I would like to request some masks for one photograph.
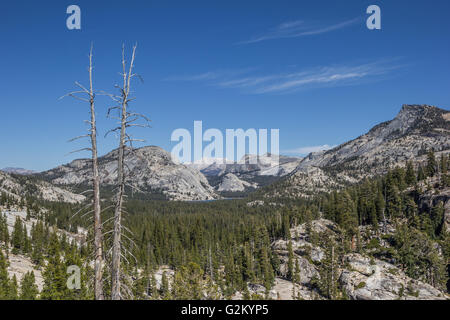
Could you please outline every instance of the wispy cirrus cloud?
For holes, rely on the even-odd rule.
[[[241,69],[236,69],[218,70],[205,72],[197,74],[171,75],[162,80],[167,81],[184,81],[188,82],[193,81],[208,81],[221,80],[219,79],[238,77],[244,74],[247,74],[255,70],[255,68],[243,68]]]
[[[306,36],[316,35],[326,33],[347,27],[358,23],[362,21],[361,17],[356,18],[333,24],[314,23],[308,22],[301,20],[292,21],[283,23],[271,29],[264,34],[257,36],[245,41],[241,41],[235,44],[248,44],[255,43],[268,40],[280,39],[285,38],[294,38]]]
[[[346,85],[357,85],[369,81],[376,81],[381,79],[392,71],[403,66],[395,63],[395,59],[390,60],[380,60],[367,63],[354,64],[350,65],[337,65],[317,67],[304,70],[292,71],[285,73],[263,74],[257,73],[255,69],[249,69],[238,72],[209,72],[197,75],[178,77],[171,77],[167,79],[182,81],[197,81],[222,88],[234,88],[250,94],[265,94],[269,93],[278,94],[282,94],[291,93],[299,90],[311,88],[343,86]]]
[[[285,150],[281,152],[288,154],[293,154],[306,155],[312,152],[316,152],[333,149],[336,145],[331,146],[327,144],[322,145],[312,146],[301,147],[293,149]]]
[[[187,75],[183,76],[183,75],[176,76],[172,76],[165,79],[167,81],[191,81],[210,80],[215,79],[219,76],[217,73],[213,72],[205,72],[205,73],[194,75]]]

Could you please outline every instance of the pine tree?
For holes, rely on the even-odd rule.
[[[330,299],[336,299],[338,291],[338,263],[337,265],[338,257],[338,248],[333,236],[331,236],[328,234],[324,234],[325,256],[321,262],[319,267],[319,271],[320,277],[315,279],[312,283],[315,283],[324,296]]]
[[[284,215],[283,220],[283,231],[284,239],[286,240],[291,239],[290,228],[290,224],[288,215]]]
[[[149,280],[147,272],[146,274],[145,272],[143,276],[140,276],[137,271],[137,270],[134,270],[133,278],[134,278],[132,289],[133,293],[134,300],[140,300],[147,299],[148,293],[148,286]]]
[[[444,227],[444,216],[445,210],[442,201],[440,201],[437,205],[432,208],[431,213],[431,218],[434,234],[433,232],[432,238],[435,238],[436,236],[440,236],[443,231]]]
[[[441,182],[441,187],[444,188],[448,186],[450,186],[450,178],[448,175],[448,166],[449,158],[447,155],[443,154],[442,153],[440,161],[441,175],[441,179],[440,184]]]
[[[199,300],[203,298],[203,291],[204,287],[203,282],[203,271],[199,265],[193,262],[189,262],[187,266],[182,266],[175,274],[173,283],[172,292],[173,298],[178,299],[184,300],[189,299]]]
[[[427,163],[425,171],[426,171],[426,175],[429,177],[433,177],[437,172],[437,163],[433,149],[432,149],[428,152],[427,157]]]
[[[395,180],[388,173],[388,175],[386,179],[386,210],[390,218],[393,218],[400,217],[402,213],[402,201],[399,189],[397,185]]]
[[[425,172],[422,166],[419,166],[417,175],[417,179],[418,181],[422,181],[425,180],[426,176],[425,177]]]
[[[266,289],[266,292],[269,292],[273,284],[274,278],[274,273],[271,265],[269,259],[267,249],[264,245],[261,250],[262,275],[264,280],[264,285]]]
[[[64,293],[64,299],[74,300],[78,300],[93,299],[94,297],[90,291],[89,293],[86,285],[88,278],[88,270],[84,266],[83,260],[78,249],[76,245],[70,246],[66,243],[66,249],[64,253],[64,260],[62,263],[62,269],[65,270],[65,274],[64,281],[66,281],[66,285],[63,291]],[[80,268],[80,289],[67,289],[67,279],[68,275],[67,273],[68,267],[74,265]]]
[[[385,200],[381,188],[382,190],[382,186],[380,184],[377,189],[377,195],[375,201],[375,205],[377,217],[377,220],[384,223],[385,217]]]
[[[166,272],[163,272],[161,282],[160,292],[160,296],[165,300],[169,300],[171,297],[169,288],[169,284]]]
[[[7,299],[9,294],[10,288],[10,284],[8,276],[7,267],[7,261],[1,249],[0,251],[0,300],[2,300]]]
[[[32,225],[31,232],[31,239],[33,243],[33,244],[31,252],[31,257],[34,263],[39,266],[42,264],[43,260],[43,255],[45,239],[45,230],[42,221],[40,221],[35,224]]]
[[[339,194],[337,201],[338,223],[346,232],[350,237],[352,237],[357,234],[358,219],[354,203],[350,195],[347,191],[344,191]]]
[[[243,248],[243,263],[244,281],[254,282],[255,278],[255,274],[254,259],[249,243],[245,243],[244,247]]]
[[[18,298],[18,285],[16,276],[14,273],[12,280],[11,278],[9,287],[8,296],[8,300],[17,300]]]
[[[0,249],[2,243],[4,244],[5,248],[7,247],[9,240],[9,233],[8,231],[6,218],[0,211]]]
[[[35,276],[33,271],[30,271],[25,274],[22,280],[21,285],[21,289],[20,300],[36,300],[39,292],[37,286],[35,282]]]
[[[20,217],[16,217],[16,218],[12,235],[12,244],[11,242],[12,248],[12,254],[16,254],[20,253],[23,248],[23,243],[24,235],[23,226]]]
[[[28,236],[27,231],[25,224],[23,224],[23,239],[22,243],[23,245],[22,250],[23,254],[27,254],[28,255],[31,251],[31,244]]]
[[[150,278],[148,290],[147,290],[149,295],[151,298],[151,299],[155,300],[159,298],[159,293],[157,289],[156,280],[154,273],[152,273],[152,275]]]
[[[300,269],[298,259],[295,259],[295,265],[293,281],[293,293],[292,297],[293,299],[297,299],[299,295],[299,294],[296,295],[295,291],[296,285],[300,284]]]
[[[289,241],[288,244],[288,264],[287,277],[289,280],[293,280],[294,264],[294,257],[292,245],[292,241]]]
[[[397,255],[396,258],[402,266],[402,268],[409,277],[416,279],[422,279],[426,282],[436,287],[443,289],[447,280],[445,269],[445,261],[436,248],[435,243],[428,238],[425,234],[411,227],[406,223],[398,226],[394,236]],[[425,215],[428,220],[428,224],[431,231],[427,232],[433,232],[430,218]]]
[[[406,200],[405,211],[406,215],[408,218],[412,218],[415,217],[418,211],[418,209],[417,205],[414,200],[410,198]]]
[[[408,161],[407,164],[406,168],[406,172],[405,181],[408,186],[412,185],[416,183],[416,174],[415,172],[411,161]]]
[[[64,264],[62,263],[60,250],[58,237],[57,237],[56,233],[52,233],[51,235],[48,253],[48,262],[44,269],[42,273],[44,280],[44,286],[41,294],[41,298],[45,300],[60,300],[64,298],[67,293],[68,289],[66,285],[66,270]]]

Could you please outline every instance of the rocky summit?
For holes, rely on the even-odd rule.
[[[243,156],[240,160],[236,162],[219,159],[212,160],[199,163],[187,164],[189,166],[199,170],[207,177],[211,185],[219,192],[238,192],[251,191],[268,184],[272,183],[289,174],[297,167],[302,158],[295,157],[289,157],[281,155],[277,158],[268,153],[263,155],[252,155],[248,154]]]
[[[424,105],[404,105],[394,119],[377,125],[364,135],[340,145],[330,150],[311,153],[303,159],[283,183],[277,194],[285,196],[310,196],[319,192],[325,192],[357,182],[365,178],[385,173],[391,168],[398,166],[404,166],[407,160],[415,162],[423,161],[426,150],[433,149],[437,154],[450,152],[450,112],[434,106]]]
[[[32,170],[30,170],[22,168],[11,167],[7,167],[0,170],[1,171],[12,174],[23,175],[31,175],[37,173],[36,171]]]
[[[19,200],[29,196],[49,201],[72,203],[78,203],[85,200],[85,196],[73,192],[66,188],[61,188],[45,181],[42,181],[33,177],[27,176],[13,175],[0,171],[0,192],[15,199]]]
[[[172,160],[170,153],[157,146],[151,146],[135,149],[127,148],[125,159],[128,185],[150,197],[171,200],[207,200],[216,199],[231,193],[236,194],[245,194],[267,185],[272,185],[267,196],[298,197],[311,197],[315,194],[339,189],[367,178],[386,173],[390,169],[396,166],[404,166],[407,160],[420,163],[425,161],[427,150],[434,149],[437,155],[450,153],[450,112],[433,106],[425,105],[404,105],[394,119],[377,125],[360,137],[342,144],[330,150],[311,153],[306,158],[279,156],[277,164],[271,154],[261,155],[245,155],[239,162],[219,161],[212,159],[204,163],[182,164]],[[37,186],[26,190],[37,189],[40,197],[47,200],[73,202],[83,201],[84,197],[75,195],[71,190],[74,186],[87,188],[91,175],[91,159],[80,159],[41,173],[33,173],[27,170],[17,169],[7,169],[14,175],[0,171],[4,191],[23,190],[24,184]],[[102,186],[114,186],[117,178],[117,149],[99,158],[100,173]]]
[[[150,146],[137,149],[127,148],[125,154],[126,179],[129,186],[141,192],[160,194],[167,199],[172,200],[208,200],[217,198],[217,196],[203,174],[199,171],[173,161],[170,153],[157,146]],[[42,173],[42,176],[57,185],[80,185],[87,184],[91,178],[91,159],[79,159],[70,163]],[[114,150],[99,159],[99,167],[101,183],[104,185],[115,185],[117,178],[117,150]]]
[[[248,182],[242,180],[232,173],[227,173],[222,177],[222,181],[221,182],[217,188],[218,191],[225,191],[236,192],[243,191],[247,188],[256,188],[257,186],[256,184],[252,184]]]

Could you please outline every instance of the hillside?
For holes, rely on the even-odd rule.
[[[386,173],[388,169],[398,166],[405,166],[407,160],[411,160],[417,163],[424,162],[426,151],[432,149],[439,155],[442,153],[446,154],[450,152],[450,112],[433,106],[423,105],[404,105],[396,117],[392,120],[379,124],[371,129],[365,134],[355,139],[342,144],[330,150],[313,153],[304,158],[288,177],[271,190],[271,195],[292,197],[305,196],[311,196],[318,193],[331,191],[362,180],[362,179]]]
[[[125,158],[126,178],[129,185],[133,187],[135,191],[152,194],[158,194],[169,200],[208,200],[218,198],[202,173],[192,168],[174,162],[171,157],[170,153],[156,146],[150,146],[137,149],[133,149],[127,148]],[[40,176],[56,185],[76,185],[87,186],[90,180],[91,174],[91,161],[88,159],[77,159],[68,164],[41,173]],[[103,186],[111,186],[116,183],[117,175],[117,150],[114,150],[109,153],[99,158],[99,169],[101,182]]]
[[[209,182],[219,193],[224,194],[231,192],[237,192],[236,195],[244,195],[248,192],[250,192],[263,186],[268,185],[291,173],[297,166],[302,158],[294,157],[289,157],[281,155],[276,160],[271,154],[259,155],[251,155],[247,154],[237,162],[224,161],[212,159],[203,163],[199,163],[187,164],[191,167],[200,170],[207,178]]]
[[[73,203],[81,202],[85,200],[85,196],[77,194],[70,190],[70,188],[56,186],[48,182],[29,176],[13,175],[0,171],[0,192],[19,200],[28,197],[32,197],[44,200],[51,201]]]

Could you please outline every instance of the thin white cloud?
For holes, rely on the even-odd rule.
[[[327,144],[322,145],[314,146],[301,147],[294,149],[286,150],[282,152],[289,154],[293,154],[306,155],[313,152],[317,152],[327,150],[333,149],[336,145],[331,146]]]
[[[205,73],[204,73],[196,75],[186,75],[172,76],[165,79],[167,81],[191,81],[210,80],[215,79],[219,76],[216,73],[212,72],[207,72]]]
[[[254,68],[244,68],[240,69],[234,69],[222,70],[210,71],[197,74],[172,75],[162,80],[165,81],[187,81],[185,82],[192,81],[209,81],[217,79],[225,79],[225,78],[229,79],[240,76],[246,74],[255,70]]]
[[[217,85],[221,87],[235,88],[239,88],[252,87],[262,84],[275,79],[278,77],[276,76],[262,76],[260,77],[249,77],[237,79],[230,80],[226,80],[218,82]]]
[[[346,84],[354,84],[363,78],[374,77],[388,72],[389,68],[385,66],[376,64],[362,64],[364,65],[348,66],[331,66],[312,69],[305,72],[291,73],[286,75],[282,75],[273,81],[268,82],[255,88],[252,92],[257,94],[270,93],[285,93],[290,92],[304,88],[313,87],[336,86]]]
[[[268,32],[260,36],[255,37],[249,40],[239,42],[236,44],[249,44],[269,40],[287,38],[293,38],[321,34],[344,28],[355,24],[363,20],[359,17],[353,19],[330,25],[322,25],[307,23],[301,20],[287,22],[283,23],[272,29]]]
[[[364,82],[380,80],[385,75],[396,69],[403,67],[402,65],[394,64],[395,59],[389,60],[381,60],[368,63],[345,65],[338,65],[318,67],[305,70],[301,70],[293,72],[269,74],[256,74],[255,69],[249,69],[238,72],[221,71],[217,72],[208,72],[198,75],[179,77],[171,77],[172,80],[187,81],[197,81],[221,88],[231,88],[238,89],[251,94],[282,94],[291,93],[303,89],[323,87],[331,87],[347,85],[356,85]]]

